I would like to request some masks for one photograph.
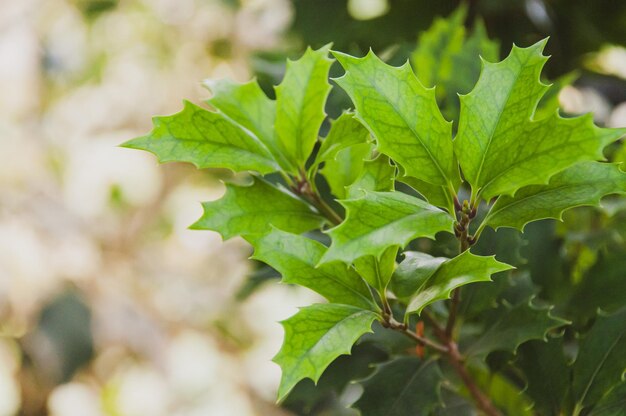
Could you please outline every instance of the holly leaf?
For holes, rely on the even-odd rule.
[[[355,145],[368,142],[370,137],[370,132],[359,121],[355,119],[353,113],[344,112],[339,118],[331,122],[331,126],[328,135],[322,142],[314,163],[311,167],[316,166],[323,162],[334,160],[339,152],[343,149]]]
[[[510,227],[522,230],[527,223],[546,218],[562,219],[562,214],[565,210],[582,205],[598,205],[603,196],[614,193],[626,193],[626,173],[620,170],[619,165],[592,161],[579,163],[553,176],[547,185],[535,185],[523,188],[513,196],[503,196],[498,199],[485,218],[484,223],[496,229],[500,227]]]
[[[539,340],[535,340],[524,343],[518,348],[516,365],[522,370],[527,382],[526,393],[534,402],[534,407],[540,414],[555,415],[559,414],[570,383],[570,373],[564,353],[562,338],[551,338],[546,342]]]
[[[499,262],[492,256],[478,256],[466,251],[461,254],[440,264],[434,273],[430,274],[419,271],[413,275],[414,279],[412,283],[418,288],[410,297],[406,311],[406,315],[414,313],[420,314],[426,306],[440,300],[448,299],[455,288],[472,283],[484,281],[491,281],[491,275],[503,271],[512,269],[512,266]],[[430,264],[435,263],[431,259]]]
[[[299,233],[319,228],[325,220],[315,212],[304,202],[283,190],[269,184],[257,178],[251,186],[239,186],[231,184],[226,184],[226,192],[221,199],[203,203],[204,215],[189,228],[193,229],[218,231],[225,240],[238,235],[244,236],[267,233],[274,227],[290,232]]]
[[[623,381],[623,376],[626,369],[626,309],[622,309],[611,315],[600,314],[589,332],[581,342],[579,352],[573,367],[573,373],[572,390],[577,408],[582,408],[596,403],[614,386]]]
[[[282,401],[300,379],[309,378],[316,382],[330,363],[340,355],[349,354],[353,345],[364,333],[371,332],[371,325],[378,317],[377,313],[347,305],[331,304],[316,304],[303,308],[296,314],[281,323],[285,332],[285,337],[281,350],[272,360],[282,368],[282,375],[278,393],[278,402]]]
[[[394,272],[395,266],[395,261],[398,250],[398,246],[392,246],[385,250],[379,261],[375,256],[365,256],[355,260],[355,268],[358,273],[366,282],[380,293],[384,293]]]
[[[363,195],[363,191],[392,191],[394,187],[394,180],[396,168],[390,164],[390,160],[386,155],[379,154],[375,159],[365,161],[360,174],[357,178],[346,190],[348,198],[353,199]]]
[[[440,403],[440,385],[442,381],[442,375],[435,360],[425,361],[415,357],[402,357],[377,366],[376,370],[371,376],[360,383],[363,387],[363,393],[358,401],[353,406],[361,411],[361,414],[369,416],[409,416],[429,414]]]
[[[527,341],[536,339],[545,340],[547,331],[565,325],[568,321],[551,316],[550,312],[551,308],[543,308],[533,305],[531,300],[512,307],[505,304],[491,313],[485,316],[486,325],[484,331],[477,337],[467,342],[463,342],[462,353],[468,357],[484,358],[493,351],[516,351],[519,345]]]
[[[434,89],[425,89],[413,72],[408,62],[401,67],[393,67],[383,63],[371,50],[364,58],[357,58],[341,53],[332,51],[346,71],[344,76],[333,80],[348,93],[356,108],[356,116],[373,134],[377,141],[379,151],[389,156],[403,167],[407,174],[436,185],[452,187],[459,182],[459,173],[452,146],[451,135],[451,123],[444,119],[437,106]]]
[[[324,111],[325,102],[331,88],[328,82],[328,72],[333,61],[327,57],[331,45],[327,45],[315,51],[308,48],[303,56],[297,61],[288,60],[285,76],[281,84],[275,88],[276,92],[276,114],[275,129],[281,149],[292,165],[298,168],[303,168],[317,140],[320,127],[326,115]]]
[[[250,170],[264,174],[276,171],[280,168],[267,148],[252,134],[221,114],[205,110],[185,100],[183,110],[173,115],[153,118],[154,129],[147,135],[135,138],[123,144],[123,147],[145,150],[156,155],[160,163],[176,161],[193,163],[198,168],[226,168],[237,172]]]
[[[347,263],[352,263],[357,258],[369,255],[379,258],[388,247],[395,246],[405,247],[411,240],[420,237],[426,237],[433,238],[438,231],[447,231],[451,232],[454,219],[446,213],[417,198],[398,192],[367,192],[362,198],[340,201],[347,211],[346,219],[338,226],[328,231],[332,239],[331,246],[322,259],[322,263],[338,260]]]
[[[391,289],[396,296],[401,299],[407,299],[417,291],[421,285],[433,275],[442,263],[449,259],[442,257],[434,257],[425,253],[409,251],[403,252],[404,258],[397,267],[391,279]]]
[[[365,162],[370,156],[373,145],[369,143],[360,143],[345,148],[338,151],[334,159],[327,160],[321,173],[325,178],[333,195],[340,199],[344,199],[347,195],[346,188],[354,182],[359,177],[363,170]]]
[[[592,117],[588,114],[581,117],[565,119],[556,114],[540,120],[532,119],[538,103],[548,87],[539,81],[541,70],[547,59],[542,53],[546,39],[528,48],[514,47],[506,59],[498,63],[483,62],[483,69],[475,88],[468,94],[461,97],[461,112],[458,134],[454,142],[455,150],[465,177],[474,189],[486,200],[498,195],[511,195],[524,186],[535,184],[546,184],[551,176],[581,161],[603,159],[602,148],[626,133],[626,129],[601,129],[593,125]]]
[[[227,79],[215,80],[208,79],[202,83],[211,91],[212,97],[206,101],[226,117],[235,123],[251,132],[268,149],[275,159],[284,170],[290,170],[291,168],[281,152],[275,132],[274,127],[276,115],[276,102],[268,98],[255,79],[245,83],[237,83]]]
[[[626,407],[626,382],[624,382],[619,384],[606,395],[600,401],[588,414],[591,416],[623,416],[623,411]]]
[[[454,203],[450,192],[445,187],[431,184],[410,176],[403,176],[397,180],[408,185],[420,194],[426,201],[435,206],[446,209],[450,212],[454,212]]]
[[[255,249],[253,259],[259,260],[269,265],[281,273],[283,283],[297,284],[308,288],[322,295],[330,302],[350,305],[366,309],[376,309],[370,290],[358,274],[351,268],[347,268],[340,263],[323,264],[319,268],[315,268],[326,249],[326,247],[320,243],[302,236],[274,229],[268,234],[250,240]]]

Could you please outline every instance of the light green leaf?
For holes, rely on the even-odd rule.
[[[330,130],[327,136],[322,142],[314,164],[311,166],[313,167],[325,161],[334,160],[338,152],[348,147],[359,144],[368,142],[370,137],[370,132],[359,121],[355,119],[353,113],[345,112],[338,119],[331,122]]]
[[[355,260],[355,268],[359,275],[380,293],[384,293],[394,272],[395,266],[395,260],[398,250],[398,246],[392,246],[385,250],[380,260],[373,256],[365,256]],[[339,264],[337,263],[329,263],[332,264]]]
[[[401,299],[407,299],[417,291],[423,283],[429,279],[434,274],[441,264],[449,259],[442,257],[434,257],[428,254],[419,252],[406,251],[403,253],[404,259],[400,263],[394,273],[391,280],[391,289],[396,296]]]
[[[431,204],[447,210],[452,213],[454,213],[454,203],[451,194],[446,187],[431,184],[409,176],[405,176],[397,179],[397,180],[410,186],[427,200]]]
[[[485,368],[471,367],[470,372],[478,386],[492,401],[495,406],[502,411],[503,414],[509,416],[536,416],[536,413],[532,411],[532,402],[525,393],[520,390],[513,382],[503,375],[498,373],[489,371]],[[462,389],[466,390],[465,385]]]
[[[340,201],[346,207],[347,215],[343,223],[328,232],[332,239],[332,244],[320,262],[324,263],[337,260],[350,263],[358,258],[369,255],[379,258],[388,247],[393,246],[405,247],[411,240],[420,237],[426,237],[433,238],[438,231],[446,231],[451,232],[454,220],[451,216],[419,199],[399,192],[368,192],[362,198]]]
[[[597,405],[589,412],[589,416],[623,416],[623,411],[626,407],[626,382],[622,382],[610,391],[607,395],[603,397]]]
[[[578,407],[582,407],[592,405],[599,401],[611,388],[621,382],[626,368],[626,309],[622,309],[616,313],[609,315],[600,314],[590,331],[581,342],[579,352],[573,367],[573,378],[572,391]]]
[[[273,359],[282,369],[282,376],[278,393],[278,400],[282,401],[300,379],[309,378],[316,382],[330,363],[339,356],[343,354],[349,354],[353,345],[364,333],[371,332],[371,324],[379,317],[376,313],[351,306],[334,304],[316,304],[301,309],[297,314],[282,322],[285,333],[285,337],[281,350]]]
[[[444,89],[450,79],[457,76],[456,72],[461,69],[453,66],[453,57],[462,52],[465,35],[464,21],[467,15],[467,6],[463,3],[447,18],[437,17],[429,29],[420,35],[417,46],[411,57],[412,64],[419,79],[424,86],[431,87],[444,85]],[[473,56],[478,59],[478,53]]]
[[[500,227],[510,227],[522,230],[527,223],[541,219],[548,218],[561,219],[563,211],[580,205],[598,205],[603,196],[614,193],[626,193],[626,173],[620,170],[619,165],[599,162],[581,162],[553,176],[548,185],[535,185],[523,188],[513,196],[503,196],[498,199],[483,222],[496,229]]]
[[[302,236],[274,229],[270,233],[250,240],[255,249],[253,258],[264,262],[280,272],[284,283],[297,284],[308,288],[322,295],[330,302],[351,305],[367,309],[375,308],[370,290],[358,274],[351,268],[347,268],[341,263],[324,264],[317,268],[316,266],[326,249],[322,244]]]
[[[320,127],[326,115],[324,111],[325,102],[331,88],[328,82],[328,74],[332,61],[328,56],[330,44],[315,51],[308,48],[303,56],[297,61],[288,61],[285,76],[281,84],[276,87],[276,117],[275,128],[280,146],[284,154],[293,166],[303,168],[317,140]]]
[[[390,160],[386,155],[379,154],[375,159],[371,160],[365,161],[360,175],[347,189],[347,197],[351,199],[357,198],[363,195],[365,191],[392,191],[394,187],[394,181],[396,168],[390,164]]]
[[[417,289],[411,296],[406,311],[406,315],[414,313],[420,314],[424,307],[439,300],[448,299],[455,288],[472,283],[491,280],[491,275],[503,271],[512,269],[512,266],[499,262],[492,256],[475,256],[468,250],[457,256],[442,263],[432,275],[418,271],[414,274],[416,279],[414,283]],[[431,264],[435,261],[430,260]]]
[[[564,325],[569,322],[549,315],[551,308],[542,308],[535,306],[530,301],[521,303],[513,307],[504,304],[486,317],[486,327],[480,335],[471,341],[462,343],[462,353],[466,356],[483,358],[493,351],[510,351],[515,352],[519,345],[527,341],[537,339],[545,340],[546,333],[550,330]]]
[[[347,187],[355,181],[359,177],[363,170],[365,162],[370,156],[373,145],[369,143],[360,143],[342,149],[337,152],[334,159],[327,160],[324,167],[320,172],[325,178],[333,195],[340,199],[344,199],[347,195]]]
[[[441,372],[435,360],[424,361],[415,357],[402,357],[377,366],[375,373],[360,383],[364,390],[360,398],[354,405],[365,416],[404,416],[427,415],[440,403],[440,385],[443,380]]]
[[[576,118],[564,119],[557,114],[540,120],[532,119],[538,102],[548,87],[539,81],[541,70],[547,59],[542,53],[546,40],[527,48],[514,47],[510,54],[503,62],[492,64],[485,61],[478,83],[471,93],[461,97],[461,112],[458,135],[454,142],[455,150],[465,177],[472,186],[486,200],[501,194],[511,195],[517,190],[527,185],[547,183],[551,176],[581,161],[603,159],[602,149],[625,133],[626,129],[601,129],[594,126],[590,115]]]
[[[580,75],[577,71],[573,71],[562,76],[553,81],[546,92],[542,97],[534,114],[533,118],[537,120],[553,115],[555,112],[559,111],[560,104],[559,95],[563,88],[572,84],[573,84]]]
[[[251,186],[238,186],[227,183],[225,195],[219,200],[203,203],[204,215],[194,224],[189,228],[218,231],[225,240],[238,235],[248,235],[263,234],[271,231],[272,226],[288,232],[300,233],[320,227],[324,220],[305,203],[283,190],[277,188],[257,178]]]
[[[364,58],[357,58],[338,52],[333,53],[346,71],[345,75],[335,81],[348,93],[356,108],[356,116],[374,135],[378,143],[378,150],[387,155],[402,166],[408,175],[436,185],[451,187],[459,181],[458,167],[454,155],[451,138],[451,123],[444,119],[437,106],[434,89],[426,89],[419,83],[408,62],[400,68],[389,66],[383,62],[370,51]]]
[[[256,137],[220,114],[205,110],[185,100],[183,111],[170,116],[157,117],[153,119],[154,128],[148,135],[139,137],[126,142],[122,146],[129,148],[145,150],[155,154],[161,163],[174,161],[189,162],[200,168],[227,168],[237,172],[249,170],[256,171],[263,174],[273,172],[279,169],[278,165],[269,151]]]
[[[291,170],[280,150],[274,128],[276,113],[276,103],[267,97],[255,80],[244,83],[237,83],[227,79],[219,80],[205,80],[203,84],[214,94],[207,102],[213,106],[229,119],[251,132],[262,143],[266,146],[283,169]]]

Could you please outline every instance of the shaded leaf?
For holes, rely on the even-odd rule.
[[[279,353],[273,359],[282,368],[282,375],[278,393],[278,400],[282,401],[299,380],[309,378],[316,382],[326,368],[334,359],[343,354],[349,354],[354,343],[366,332],[371,332],[371,325],[378,316],[373,312],[346,305],[330,304],[316,304],[301,309],[298,313],[282,322],[285,333],[285,339]]]
[[[353,113],[343,112],[339,118],[331,122],[331,126],[328,135],[322,142],[314,163],[312,167],[326,161],[334,160],[338,152],[346,148],[357,144],[369,142],[370,135],[369,131],[359,121],[355,119]]]
[[[237,172],[249,170],[256,171],[263,174],[273,172],[279,169],[278,165],[269,151],[255,136],[248,131],[241,128],[221,114],[205,110],[185,100],[183,110],[173,115],[153,118],[154,129],[148,134],[131,140],[121,145],[124,147],[145,150],[155,154],[161,163],[176,161],[193,163],[197,168],[227,168]]]
[[[331,302],[351,305],[367,309],[376,309],[370,291],[359,275],[353,270],[340,263],[323,264],[318,269],[316,266],[326,249],[322,244],[302,236],[274,229],[270,233],[251,240],[255,250],[253,258],[265,262],[281,273],[282,277],[282,282],[301,285],[315,291]]]
[[[453,220],[451,216],[419,199],[397,192],[368,192],[361,198],[341,201],[342,205],[346,206],[347,216],[343,223],[327,232],[332,237],[332,243],[329,249],[320,261],[327,262],[338,260],[349,263],[362,256],[370,255],[379,258],[386,249],[391,246],[398,246],[403,247],[417,237],[433,237],[438,231],[451,231]]]
[[[515,352],[520,344],[530,340],[537,339],[544,340],[547,332],[552,329],[565,325],[567,321],[551,316],[549,312],[551,308],[542,308],[535,306],[529,301],[512,307],[504,305],[493,311],[486,320],[485,327],[482,333],[473,339],[462,343],[462,351],[464,355],[483,358],[493,351],[508,351]]]
[[[399,298],[408,298],[416,292],[422,284],[430,278],[436,271],[440,265],[448,259],[443,257],[434,257],[425,253],[409,251],[403,252],[404,258],[400,263],[394,273],[391,282],[391,288],[394,294]]]
[[[346,188],[354,182],[359,177],[363,170],[366,159],[369,159],[373,146],[369,143],[362,143],[347,147],[338,151],[333,159],[326,161],[324,168],[320,171],[328,183],[333,195],[340,199],[346,198],[347,194]]]
[[[397,180],[410,186],[427,200],[431,204],[444,209],[448,210],[448,212],[454,213],[454,203],[450,192],[444,186],[434,185],[410,176],[403,176]]]
[[[320,227],[325,220],[316,213],[304,202],[294,196],[257,178],[251,186],[238,186],[230,184],[226,184],[226,192],[221,199],[203,203],[204,215],[189,228],[218,231],[225,240],[238,235],[248,235],[263,234],[269,232],[272,226],[288,232],[299,233]]]
[[[375,159],[366,161],[359,176],[347,189],[347,197],[353,199],[363,195],[363,191],[392,191],[394,186],[394,180],[396,168],[390,164],[390,160],[386,155],[379,154]]]
[[[439,403],[439,392],[442,375],[435,360],[426,361],[413,357],[401,357],[390,362],[378,365],[375,373],[367,379],[361,382],[364,389],[362,396],[354,405],[363,415],[372,416],[412,416],[429,414]]]
[[[578,407],[586,407],[594,404],[613,387],[622,381],[623,374],[626,370],[626,308],[611,315],[600,314],[589,332],[581,342],[579,352],[573,367],[573,378],[572,391]]]
[[[392,246],[385,250],[380,260],[373,256],[365,256],[355,260],[355,268],[361,277],[380,293],[383,293],[386,289],[388,285],[395,268],[395,261],[398,250],[398,246]]]

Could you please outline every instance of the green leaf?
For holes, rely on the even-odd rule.
[[[546,92],[542,97],[534,114],[534,119],[538,120],[550,116],[559,110],[560,104],[559,95],[563,88],[574,83],[580,75],[577,71],[572,71],[572,72],[565,74],[553,81]]]
[[[227,168],[237,172],[249,170],[256,171],[263,174],[273,172],[279,169],[278,165],[269,151],[257,138],[248,131],[243,129],[221,114],[205,110],[185,100],[183,111],[170,116],[154,117],[153,122],[155,128],[147,135],[136,138],[124,143],[122,147],[145,150],[155,154],[161,163],[174,161],[189,162],[200,168]]]
[[[285,337],[281,350],[273,359],[282,369],[282,376],[278,392],[278,400],[282,401],[299,380],[309,378],[316,382],[326,368],[334,359],[343,354],[349,354],[352,346],[364,333],[371,332],[371,324],[379,317],[376,313],[351,306],[334,304],[316,304],[301,309],[298,313],[282,322],[285,333]]]
[[[365,256],[355,260],[355,268],[361,277],[380,293],[384,293],[394,272],[396,258],[398,250],[398,246],[392,246],[385,250],[380,260],[373,256]],[[338,263],[329,263],[333,265]]]
[[[386,155],[379,154],[375,159],[371,160],[365,161],[360,175],[347,189],[347,197],[351,199],[357,198],[363,195],[363,191],[392,191],[394,187],[394,180],[396,172],[396,168],[390,164],[390,160]]]
[[[464,21],[467,15],[467,6],[463,3],[447,18],[436,18],[431,27],[420,35],[417,46],[411,57],[416,74],[424,86],[431,87],[445,85],[452,78],[457,76],[456,71],[461,69],[453,66],[453,57],[462,52],[465,35]],[[474,58],[478,59],[478,54],[474,54]]]
[[[619,384],[605,396],[600,401],[591,411],[588,416],[623,416],[623,411],[626,407],[626,381]]]
[[[257,178],[251,186],[238,186],[230,184],[226,184],[226,192],[222,198],[215,201],[203,203],[204,215],[194,224],[189,228],[196,229],[217,231],[226,240],[238,235],[247,235],[263,234],[271,231],[272,226],[288,232],[300,233],[320,227],[324,220],[304,202],[294,196]]]
[[[317,140],[320,127],[326,115],[324,111],[325,102],[331,88],[328,82],[328,72],[333,61],[327,57],[331,45],[327,45],[315,51],[308,48],[303,56],[297,61],[288,61],[285,76],[281,84],[276,87],[276,116],[275,129],[281,149],[292,165],[298,168],[303,168]]]
[[[614,386],[621,382],[623,375],[626,370],[626,308],[612,315],[600,314],[589,332],[581,342],[579,352],[573,367],[573,378],[572,391],[578,407],[589,406],[595,404]]]
[[[459,182],[459,173],[453,150],[451,138],[451,123],[444,119],[437,106],[434,89],[426,89],[419,83],[408,62],[400,68],[389,66],[383,62],[370,51],[364,58],[357,58],[338,52],[332,52],[346,71],[345,75],[335,81],[348,93],[356,108],[356,116],[374,135],[378,143],[378,150],[389,156],[403,167],[406,174],[436,185],[452,187]]]
[[[431,277],[436,271],[440,265],[448,259],[443,257],[434,257],[425,253],[409,251],[403,252],[404,258],[397,267],[391,279],[391,289],[396,296],[401,299],[407,299],[417,291],[421,285]]]
[[[373,146],[369,143],[361,143],[344,148],[338,151],[334,158],[325,162],[325,167],[320,171],[327,181],[333,195],[340,199],[344,199],[347,194],[346,188],[354,182],[359,177],[363,170],[365,162],[370,156]]]
[[[370,137],[370,132],[359,121],[355,119],[353,113],[345,112],[337,119],[331,122],[330,130],[327,136],[322,142],[314,163],[312,167],[316,166],[321,163],[327,161],[334,160],[338,152],[348,147],[359,144],[368,142]]]
[[[479,388],[490,398],[495,406],[502,411],[504,415],[519,416],[530,416],[535,414],[532,410],[532,401],[513,383],[503,375],[486,370],[488,369],[474,367],[470,369],[471,374]],[[465,385],[462,389],[466,390]]]
[[[534,407],[540,414],[555,415],[559,414],[570,383],[570,373],[564,353],[562,338],[551,338],[547,342],[535,340],[524,343],[518,348],[516,365],[522,370],[527,382],[526,394],[534,400]]]
[[[547,183],[551,176],[581,161],[603,159],[602,149],[625,133],[626,129],[601,129],[593,125],[591,114],[576,118],[564,119],[557,114],[540,120],[532,119],[538,102],[548,87],[539,81],[541,70],[547,59],[542,53],[546,40],[527,48],[519,48],[514,46],[509,56],[503,62],[492,64],[485,61],[479,80],[470,94],[461,97],[461,112],[458,135],[454,142],[455,150],[465,177],[472,186],[486,200],[501,194],[511,195],[517,190],[527,185]]]
[[[471,283],[491,280],[491,275],[502,271],[509,270],[512,266],[499,262],[492,256],[478,256],[466,251],[461,254],[440,264],[434,273],[430,274],[427,272],[417,271],[413,284],[418,287],[411,296],[406,311],[407,315],[413,313],[420,314],[424,307],[437,301],[449,298],[453,289]],[[430,266],[435,262],[430,259]]]
[[[253,258],[264,262],[280,272],[284,283],[297,284],[308,288],[322,295],[330,302],[351,305],[366,309],[375,308],[370,290],[358,274],[351,268],[347,268],[341,263],[324,264],[317,268],[316,266],[326,249],[322,244],[302,236],[274,229],[269,233],[251,241],[255,249]]]
[[[420,237],[427,237],[432,238],[438,231],[446,231],[451,232],[454,219],[446,213],[417,198],[397,192],[368,192],[362,198],[340,201],[347,211],[347,216],[343,223],[327,232],[332,237],[332,244],[322,259],[322,263],[338,260],[349,263],[363,256],[369,255],[379,258],[388,247],[393,246],[405,247],[411,240]]]
[[[553,176],[547,185],[536,185],[523,188],[513,196],[503,196],[498,199],[483,222],[496,229],[500,227],[510,227],[522,230],[527,223],[546,218],[555,218],[561,220],[563,211],[577,206],[586,205],[598,205],[603,196],[614,193],[626,193],[626,173],[620,170],[619,165],[599,162],[581,162]]]
[[[205,80],[203,84],[211,91],[212,95],[208,102],[230,120],[254,134],[258,140],[267,147],[275,159],[284,170],[290,170],[290,166],[282,154],[275,133],[274,126],[276,115],[276,102],[268,98],[255,80],[244,83],[237,83],[227,79],[220,80]]]
[[[387,363],[379,365],[373,375],[361,382],[364,390],[359,400],[353,406],[360,410],[362,415],[373,416],[404,416],[427,415],[440,403],[440,385],[442,381],[442,376],[436,361],[432,360],[426,361],[413,357],[401,357]]]
[[[409,176],[403,176],[397,180],[408,185],[411,187],[426,199],[429,203],[438,207],[446,209],[450,212],[454,212],[454,203],[451,195],[445,187],[431,184]]]
[[[494,311],[485,319],[486,325],[484,330],[479,336],[463,345],[462,351],[465,356],[483,358],[493,351],[510,351],[515,352],[519,345],[527,341],[537,339],[545,340],[546,333],[550,330],[564,325],[569,322],[549,315],[551,308],[541,308],[533,305],[531,300],[512,307],[504,305]]]

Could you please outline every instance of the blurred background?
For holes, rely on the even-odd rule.
[[[317,47],[332,41],[335,49],[361,55],[370,47],[393,63],[403,63],[416,47],[419,34],[429,28],[438,16],[447,16],[459,5],[459,1],[385,0],[0,0],[0,291],[0,415],[102,416],[344,414],[339,411],[318,411],[292,403],[281,409],[273,404],[280,371],[270,360],[282,343],[282,328],[276,323],[317,298],[309,291],[276,284],[275,273],[247,260],[251,251],[243,240],[222,241],[217,233],[186,229],[202,214],[199,202],[219,198],[224,191],[220,180],[232,175],[225,171],[198,171],[184,164],[158,165],[152,155],[116,147],[120,143],[151,130],[151,115],[177,112],[183,98],[199,103],[210,94],[199,86],[202,79],[227,77],[244,82],[255,75],[269,95],[283,75],[285,57],[297,58],[307,45]],[[547,52],[552,55],[544,73],[551,79],[577,80],[561,89],[558,100],[568,114],[594,111],[598,124],[626,127],[626,2],[618,0],[573,1],[569,0],[468,1],[468,24],[481,15],[490,37],[498,40],[503,57],[513,42],[523,47],[550,35]],[[337,90],[331,96],[327,112],[334,117],[350,102]],[[581,254],[583,271],[594,265],[593,248]],[[626,161],[626,151],[617,149],[613,160]]]

